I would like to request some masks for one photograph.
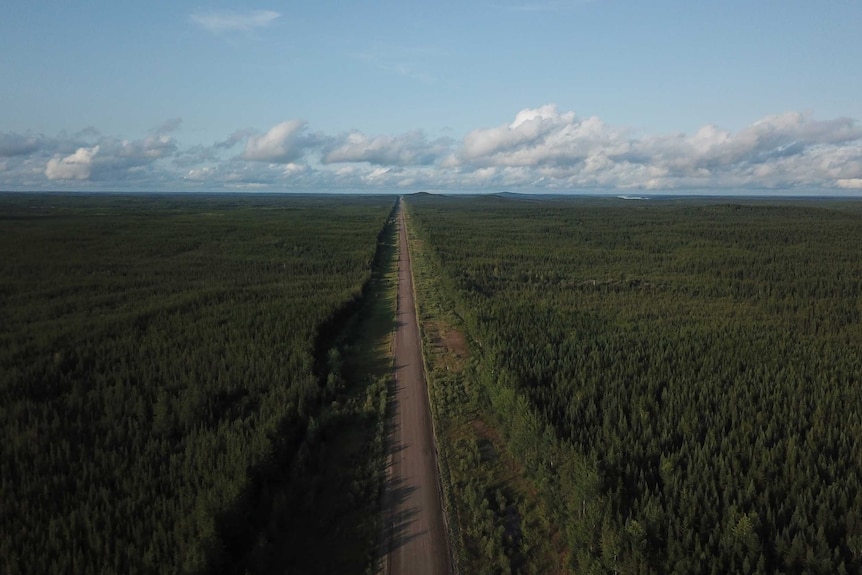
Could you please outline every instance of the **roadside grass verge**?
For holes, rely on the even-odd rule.
[[[440,457],[439,463],[451,541],[457,570],[462,573],[546,573],[563,571],[565,556],[560,537],[549,518],[548,504],[510,451],[496,424],[497,417],[488,411],[484,378],[480,376],[480,351],[446,293],[445,279],[417,229],[411,223],[409,208],[406,213],[423,352]]]
[[[249,572],[346,573],[372,573],[377,571],[382,494],[386,463],[386,420],[392,384],[392,352],[397,286],[397,239],[394,218],[390,217],[381,236],[367,293],[363,304],[347,321],[325,359],[328,404],[323,407],[314,423],[303,453],[305,465],[291,480],[302,487],[305,497],[303,510],[294,516],[276,518],[269,536],[261,543],[248,565]]]

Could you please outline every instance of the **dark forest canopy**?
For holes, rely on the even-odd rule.
[[[241,514],[254,483],[278,463],[285,483],[303,475],[309,454],[303,449],[321,404],[331,396],[314,364],[322,328],[360,293],[370,274],[378,237],[394,204],[392,197],[180,196],[0,195],[0,479],[3,512],[0,521],[0,573],[145,573],[196,572],[221,566],[250,519]],[[299,491],[274,502],[288,518],[306,493]]]
[[[614,199],[526,201],[498,196],[466,199],[420,196],[407,200],[417,236],[428,246],[481,358],[477,371],[488,408],[495,411],[513,453],[523,461],[550,502],[567,543],[569,568],[585,573],[862,573],[862,212],[860,203],[838,202],[720,200],[629,202]]]

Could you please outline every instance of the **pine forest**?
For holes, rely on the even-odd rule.
[[[862,208],[858,203],[710,199],[627,201],[616,199],[518,199],[514,197],[443,198],[421,194],[408,199],[412,231],[460,320],[472,348],[463,402],[472,397],[504,435],[507,447],[544,501],[546,533],[516,528],[525,511],[502,503],[498,484],[471,496],[469,482],[453,482],[451,497],[459,511],[479,500],[499,525],[478,536],[476,528],[462,524],[466,560],[482,566],[496,548],[501,558],[491,572],[542,571],[529,565],[538,545],[554,544],[561,559],[560,569],[576,573],[820,573],[862,573],[862,255]],[[444,373],[434,385],[448,385],[453,375]]]
[[[329,351],[340,323],[361,298],[370,276],[378,242],[394,204],[393,197],[184,196],[40,195],[8,194],[0,197],[0,488],[0,573],[168,573],[241,572],[235,557],[274,552],[267,534],[292,531],[276,522],[306,521],[314,486],[309,483],[322,407],[332,401],[343,382],[332,369],[339,353]]]

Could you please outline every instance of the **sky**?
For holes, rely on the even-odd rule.
[[[0,190],[221,191],[517,191],[618,193],[622,190],[661,192],[862,194],[862,0],[726,0],[719,2],[616,0],[575,0],[246,2],[5,0],[0,16]]]

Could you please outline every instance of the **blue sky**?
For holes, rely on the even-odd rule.
[[[679,190],[862,193],[862,38],[862,3],[854,0],[725,2],[590,0],[500,0],[488,2],[337,2],[222,3],[5,0],[0,29],[0,189],[165,190],[523,190],[560,191]]]

